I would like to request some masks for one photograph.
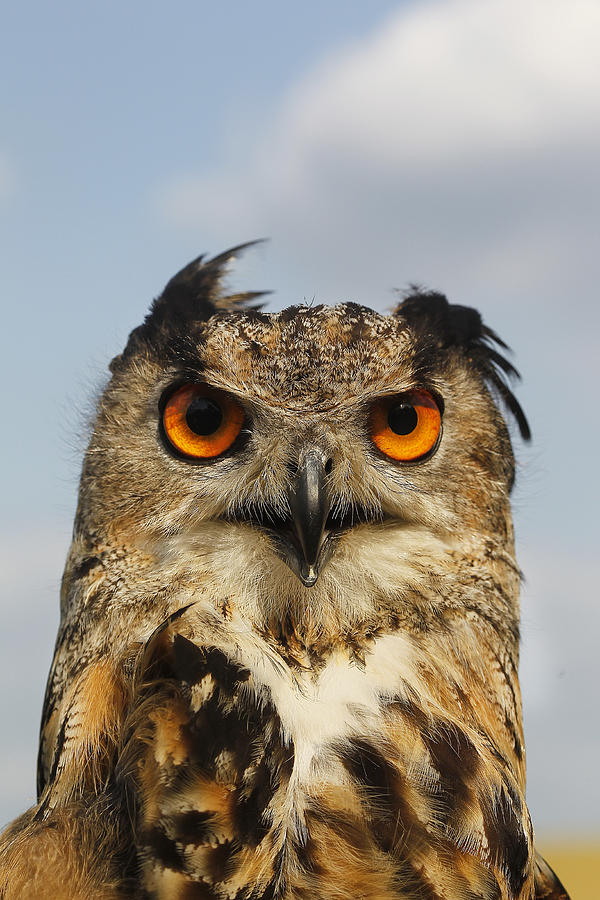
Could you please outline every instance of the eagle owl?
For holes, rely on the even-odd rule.
[[[101,398],[83,470],[73,537],[62,586],[60,627],[45,700],[40,743],[37,805],[9,826],[0,843],[0,897],[9,898],[224,900],[508,900],[567,898],[563,887],[535,849],[525,797],[525,763],[518,677],[519,583],[509,503],[515,463],[501,406],[507,409],[528,439],[527,421],[507,382],[516,371],[501,353],[505,346],[474,309],[450,304],[441,294],[413,291],[389,317],[355,304],[292,307],[274,315],[262,312],[254,294],[224,296],[221,279],[234,250],[208,261],[197,259],[175,276],[111,365],[112,377]]]

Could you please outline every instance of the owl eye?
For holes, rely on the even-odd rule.
[[[230,397],[205,385],[193,384],[186,384],[176,390],[169,398],[163,410],[162,420],[165,434],[172,446],[182,454],[190,458],[205,459],[217,457],[230,448],[240,433],[244,420],[244,411],[240,404]]]
[[[431,394],[423,390],[416,390],[393,397],[383,398],[375,403],[370,413],[370,431],[373,442],[384,454],[393,459],[401,461],[415,461],[425,456],[436,446],[441,430],[441,415],[440,408]]]

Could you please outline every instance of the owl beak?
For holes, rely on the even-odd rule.
[[[294,552],[287,554],[286,561],[305,586],[312,587],[317,581],[319,573],[327,558],[325,527],[330,508],[326,487],[326,481],[328,460],[320,450],[311,448],[302,455],[294,484],[289,498],[295,534],[299,546],[288,547]]]

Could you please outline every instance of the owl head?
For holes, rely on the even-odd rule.
[[[84,539],[143,543],[161,571],[207,585],[217,593],[245,598],[259,617],[294,602],[309,611],[378,608],[424,581],[442,577],[453,560],[488,552],[511,552],[512,536],[508,498],[515,474],[510,436],[498,400],[513,414],[524,438],[530,437],[526,419],[506,380],[517,372],[501,353],[506,347],[473,309],[451,304],[440,294],[415,290],[388,316],[350,302],[334,306],[294,306],[272,315],[261,310],[255,294],[223,296],[221,279],[239,247],[211,260],[196,259],[173,278],[111,366],[112,378],[102,397],[84,467],[76,531]]]

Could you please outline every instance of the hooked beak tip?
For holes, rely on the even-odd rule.
[[[319,570],[315,566],[312,565],[308,566],[303,566],[300,571],[300,579],[305,587],[312,587],[317,582],[319,575]]]

